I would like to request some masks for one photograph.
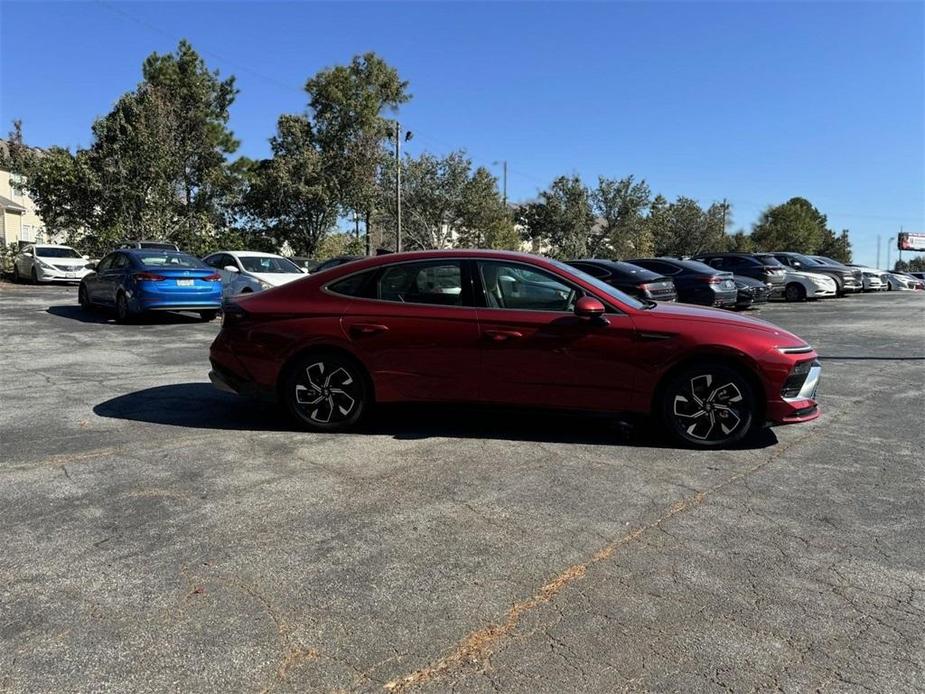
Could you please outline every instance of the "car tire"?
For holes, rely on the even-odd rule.
[[[205,310],[203,311],[199,311],[199,315],[202,322],[209,322],[215,319],[218,314],[218,310]]]
[[[115,305],[115,313],[116,321],[123,324],[128,323],[131,321],[132,316],[125,293],[120,291],[117,295]]]
[[[31,270],[31,283],[35,285],[39,284],[37,273],[34,267]]]
[[[86,287],[84,285],[80,285],[78,289],[78,302],[82,310],[89,311],[93,308],[89,299]]]
[[[296,423],[302,428],[314,431],[330,432],[341,431],[351,428],[361,419],[371,405],[372,393],[363,367],[353,358],[334,352],[313,352],[299,358],[282,376],[281,395],[286,408]]]
[[[757,403],[755,391],[747,377],[739,370],[720,362],[707,362],[686,368],[671,377],[660,391],[659,409],[662,421],[669,433],[677,440],[685,445],[700,448],[721,448],[733,445],[748,436],[756,420]]]
[[[805,287],[798,283],[792,282],[786,286],[784,293],[785,300],[789,302],[796,302],[805,301],[807,297]]]

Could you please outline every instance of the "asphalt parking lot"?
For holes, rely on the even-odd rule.
[[[208,383],[208,346],[219,325],[168,315],[134,326],[79,312],[74,288],[1,285],[0,317],[3,339],[0,421],[0,691],[531,691],[912,691],[925,689],[925,407],[925,295],[885,293],[799,305],[771,305],[760,314],[809,340],[822,355],[821,418],[814,423],[769,431],[739,450],[705,453],[663,447],[658,438],[605,420],[432,408],[387,411],[357,434],[323,435],[294,432],[274,409],[215,391]]]

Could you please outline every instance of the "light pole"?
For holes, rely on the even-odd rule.
[[[396,177],[396,188],[395,192],[396,200],[396,252],[401,252],[402,248],[401,196],[401,153],[400,153],[402,137],[400,123],[396,119],[394,135],[395,139]],[[413,136],[412,131],[407,131],[404,137],[404,141],[410,141]]]
[[[503,204],[506,209],[507,205],[507,189],[508,167],[508,163],[506,159],[502,161],[497,161],[493,162],[493,166],[494,165],[502,164],[503,168],[503,183],[502,187],[503,195]]]
[[[889,272],[890,268],[890,260],[892,243],[895,241],[896,237],[890,237],[888,240],[886,260],[886,268]]]
[[[879,268],[880,262],[880,257],[881,241],[882,237],[878,234],[877,239],[876,264],[876,267]]]

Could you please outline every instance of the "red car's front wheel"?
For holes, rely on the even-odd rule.
[[[302,356],[287,372],[283,379],[282,396],[286,407],[298,423],[305,428],[321,431],[337,431],[349,428],[359,421],[370,405],[370,394],[362,368],[353,360],[340,354],[323,352]]]
[[[732,445],[747,436],[755,421],[756,402],[754,390],[747,379],[737,370],[720,363],[707,363],[687,368],[672,377],[662,390],[660,406],[662,419],[667,428],[676,438],[689,445],[708,448],[718,448]]]

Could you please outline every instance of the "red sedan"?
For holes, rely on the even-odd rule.
[[[657,415],[674,437],[688,444],[711,447],[733,444],[758,425],[806,422],[819,416],[815,393],[821,369],[813,349],[800,338],[765,321],[708,308],[639,300],[561,262],[521,253],[462,250],[394,254],[358,260],[265,292],[243,297],[226,307],[222,329],[211,347],[212,382],[221,389],[279,400],[303,427],[329,432],[354,426],[375,402],[469,402]]]

